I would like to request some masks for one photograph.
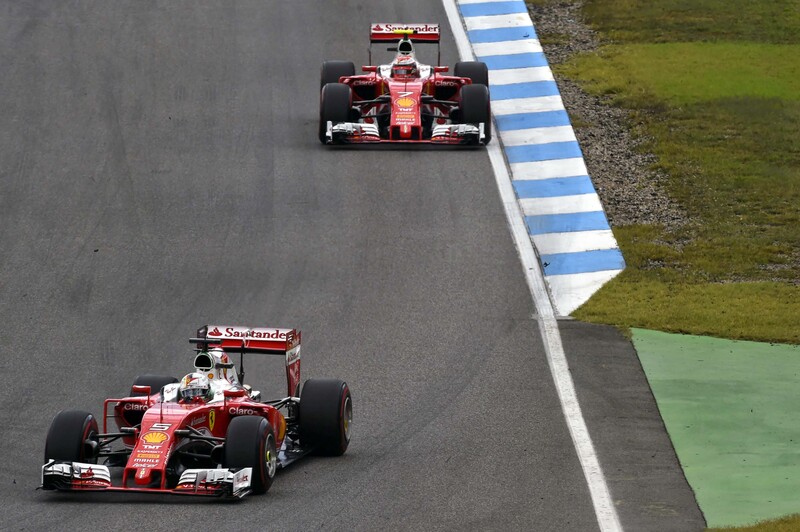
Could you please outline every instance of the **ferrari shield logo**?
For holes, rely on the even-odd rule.
[[[209,428],[212,432],[213,431],[215,422],[215,414],[216,414],[215,410],[210,410],[208,414],[208,420]]]

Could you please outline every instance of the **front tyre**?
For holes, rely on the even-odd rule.
[[[300,437],[302,444],[314,447],[318,454],[329,456],[338,456],[343,454],[349,445],[353,411],[351,394],[347,385],[344,381],[332,379],[309,379],[304,384],[300,401]]]
[[[461,90],[461,108],[460,113],[461,123],[472,124],[484,123],[485,144],[489,143],[492,137],[491,126],[492,128],[489,90],[486,85],[478,84],[464,85]]]
[[[99,448],[98,437],[99,432],[97,421],[91,413],[78,410],[63,410],[56,415],[52,422],[46,438],[44,459],[46,464],[49,460],[88,463],[97,463],[97,452]]]
[[[469,78],[473,84],[480,84],[488,86],[489,84],[488,68],[485,63],[477,61],[465,61],[463,62],[457,62],[454,66],[453,72],[455,76]]]
[[[351,89],[348,85],[340,83],[328,83],[323,88],[321,93],[320,106],[319,140],[325,145],[326,141],[327,122],[330,121],[334,123],[345,122],[349,120],[352,108],[352,93]]]
[[[321,79],[320,90],[328,83],[338,83],[341,77],[350,77],[355,75],[355,67],[353,62],[334,60],[330,60],[322,63],[320,79]]]
[[[251,487],[254,493],[259,494],[266,493],[272,485],[277,469],[277,450],[275,438],[270,424],[265,418],[258,416],[240,416],[232,419],[227,430],[223,453],[223,467],[238,469],[249,467],[253,469]]]

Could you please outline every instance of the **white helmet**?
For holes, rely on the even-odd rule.
[[[181,381],[179,388],[179,395],[182,400],[190,401],[199,398],[209,401],[213,398],[214,392],[210,385],[209,379],[204,375],[200,373],[189,373]]]

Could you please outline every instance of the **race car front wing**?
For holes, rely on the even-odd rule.
[[[174,489],[168,489],[116,486],[112,484],[110,468],[104,465],[73,462],[62,462],[51,460],[42,467],[42,482],[41,489],[65,491],[127,491],[212,496],[243,497],[251,492],[252,468],[245,468],[234,471],[227,469],[188,469],[183,472]]]
[[[409,141],[403,140],[391,140],[381,138],[378,126],[374,124],[354,122],[348,122],[334,123],[328,120],[326,130],[326,144],[333,144],[398,142],[400,143],[422,143],[456,145],[484,145],[486,140],[485,133],[485,124],[482,122],[476,125],[470,124],[447,124],[437,125],[433,127],[430,139]]]

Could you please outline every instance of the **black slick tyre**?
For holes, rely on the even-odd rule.
[[[91,413],[78,410],[63,410],[54,417],[46,438],[44,458],[46,463],[50,460],[87,463],[97,463],[96,451],[98,446],[98,425],[96,419]]]
[[[464,85],[461,90],[461,109],[460,113],[461,123],[472,124],[484,123],[485,144],[488,144],[492,138],[490,101],[489,90],[486,85],[478,84]]]
[[[352,398],[347,384],[341,380],[329,379],[308,379],[303,386],[300,402],[300,439],[303,446],[312,446],[317,454],[328,456],[338,456],[343,454],[349,445],[352,420]]]
[[[232,419],[228,427],[223,452],[223,467],[239,469],[249,467],[253,468],[251,486],[254,493],[259,494],[266,493],[272,485],[277,469],[277,448],[275,438],[270,423],[264,418],[260,416],[240,416]]]
[[[322,88],[320,103],[320,113],[319,136],[320,141],[324,144],[326,143],[327,122],[347,122],[350,116],[352,107],[352,92],[349,86],[341,83],[328,83]]]
[[[353,62],[334,60],[322,62],[320,80],[321,78],[320,89],[322,89],[327,83],[338,83],[342,76],[355,76],[355,67]]]
[[[178,382],[177,378],[171,376],[153,375],[148,374],[137,376],[133,383],[130,394],[133,397],[146,395],[143,393],[134,391],[133,386],[150,386],[151,390],[151,395],[158,393],[165,385]]]
[[[485,63],[477,61],[465,61],[463,62],[458,62],[455,64],[453,72],[455,76],[470,78],[472,84],[480,84],[489,86],[488,68]]]

